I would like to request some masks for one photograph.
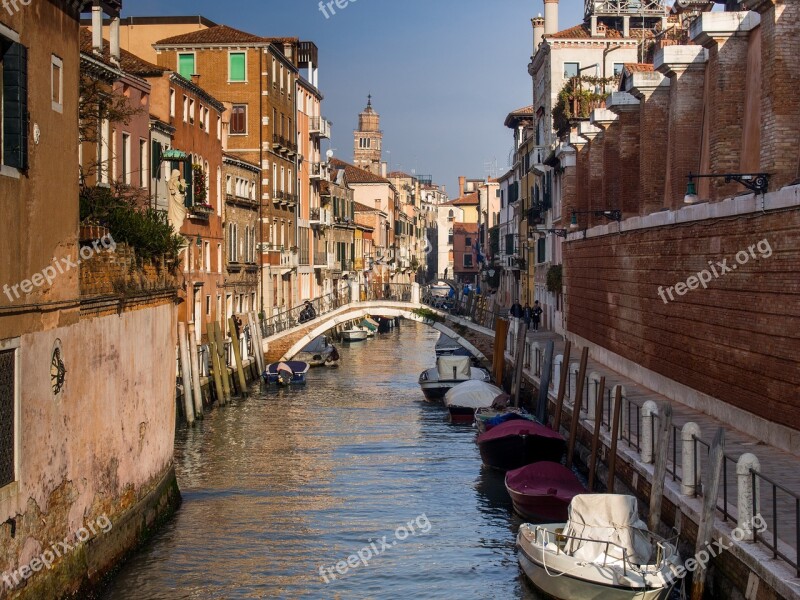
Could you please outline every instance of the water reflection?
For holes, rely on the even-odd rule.
[[[272,390],[214,412],[192,430],[180,431],[176,449],[176,467],[185,502],[174,520],[123,568],[103,597],[109,599],[269,598],[535,598],[517,565],[513,539],[520,521],[512,516],[501,474],[482,468],[472,428],[449,426],[443,409],[424,403],[417,384],[418,373],[432,364],[437,331],[405,321],[400,329],[360,344],[341,348],[341,368],[334,370],[312,370],[306,389]],[[428,534],[411,536],[327,585],[320,575],[320,567],[330,567],[384,536],[394,541],[396,528],[424,514],[432,525]]]

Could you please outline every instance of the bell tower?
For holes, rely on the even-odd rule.
[[[358,167],[371,172],[376,175],[381,175],[382,142],[382,132],[380,128],[380,116],[371,105],[371,93],[368,97],[368,103],[364,111],[359,114],[358,128],[354,133],[354,165]]]

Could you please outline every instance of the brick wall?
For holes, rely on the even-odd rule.
[[[800,375],[796,363],[800,348],[800,288],[796,274],[800,264],[800,214],[797,210],[718,221],[642,230],[564,243],[565,282],[567,291],[567,330],[660,374],[761,417],[800,430]],[[692,290],[665,303],[659,295],[658,286],[669,287],[708,267],[708,260],[736,264],[735,254],[766,238],[773,252],[769,258],[752,259],[707,284],[709,288]]]
[[[642,214],[650,214],[659,210],[663,207],[665,180],[663,166],[665,157],[667,153],[667,132],[669,112],[669,88],[660,88],[640,94],[640,119],[641,139],[645,142],[640,144],[640,167],[639,178],[642,197],[641,208]]]
[[[625,214],[647,214],[642,212],[642,196],[640,190],[640,107],[630,108],[626,107],[618,112],[619,141],[617,177],[618,175],[617,198],[618,207],[623,210]],[[651,140],[647,140],[648,145]],[[609,207],[614,207],[610,203]]]
[[[102,251],[93,255],[90,259],[83,261],[80,266],[80,290],[83,298],[102,296],[117,296],[149,291],[159,291],[173,289],[178,286],[177,276],[156,261],[146,261],[137,265],[136,252],[125,244],[118,243],[115,251]]]

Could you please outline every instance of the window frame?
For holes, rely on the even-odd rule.
[[[244,136],[248,135],[248,104],[233,104],[231,108],[231,116],[229,134],[231,136]],[[240,132],[234,131],[234,119],[238,109],[244,108],[244,131]]]
[[[248,60],[247,51],[235,50],[228,50],[228,83],[248,83]],[[235,55],[241,55],[244,59],[244,66],[243,79],[232,79],[232,57]]]
[[[191,75],[195,75],[197,70],[197,59],[195,50],[188,52],[178,52],[176,69],[177,73],[187,81],[191,81]],[[191,73],[189,77],[185,77],[181,72],[181,57],[185,56],[192,56],[193,73]]]
[[[63,102],[64,98],[63,93],[63,87],[64,75],[63,60],[59,57],[55,55],[51,55],[51,102],[52,110],[63,115]],[[55,92],[53,79],[54,77],[54,68],[59,68],[58,95],[58,101],[54,100]]]
[[[14,409],[13,441],[14,463],[13,468],[14,472],[12,481],[0,487],[0,503],[15,496],[19,488],[19,484],[21,480],[22,426],[21,369],[20,351],[21,345],[20,337],[0,340],[0,352],[14,351]]]
[[[472,254],[470,253],[464,253],[463,256],[462,261],[464,269],[465,268],[474,268],[474,264]]]
[[[580,75],[580,62],[572,61],[564,61],[562,64],[562,72],[564,80],[568,80],[572,78],[572,77],[576,77]],[[568,75],[566,71],[567,65],[576,65],[577,67],[575,75]]]

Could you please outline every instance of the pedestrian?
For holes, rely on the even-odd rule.
[[[543,313],[543,309],[539,305],[538,299],[535,303],[533,308],[531,312],[533,327],[533,331],[538,331],[542,313]]]
[[[527,301],[523,309],[523,319],[526,325],[526,328],[530,329],[531,326],[532,312],[530,305]]]
[[[510,311],[510,315],[516,319],[522,318],[523,314],[523,309],[518,300],[515,300],[511,307]]]

